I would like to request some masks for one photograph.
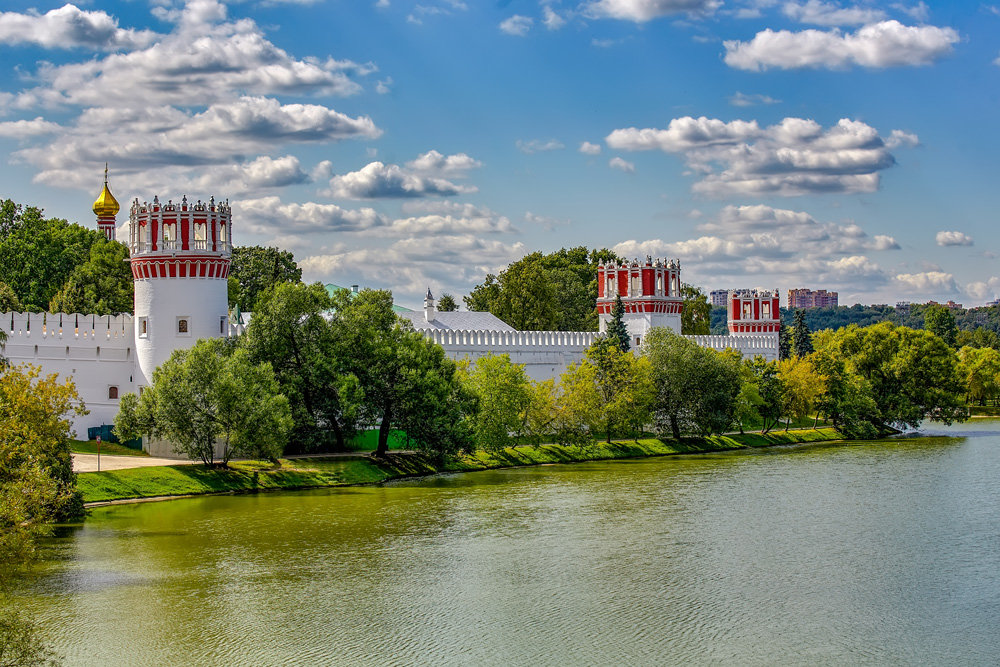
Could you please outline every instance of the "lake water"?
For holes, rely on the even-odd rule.
[[[116,665],[409,664],[519,665],[780,664],[998,664],[1000,654],[1000,422],[982,422],[928,430],[941,437],[483,472],[361,488],[177,500],[97,509],[83,526],[53,540],[41,573],[24,601],[70,664]]]

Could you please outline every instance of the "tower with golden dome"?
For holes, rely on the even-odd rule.
[[[98,230],[102,231],[109,240],[116,240],[116,216],[120,209],[119,203],[112,194],[109,188],[108,181],[108,167],[107,163],[105,168],[103,189],[93,205],[93,211],[97,217]]]

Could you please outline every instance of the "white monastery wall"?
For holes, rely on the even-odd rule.
[[[570,364],[581,360],[586,349],[602,334],[595,332],[517,331],[423,330],[427,338],[443,347],[447,356],[456,361],[467,358],[472,361],[484,356],[508,354],[513,363],[524,364],[526,374],[532,379],[537,381],[559,377]]]
[[[728,349],[734,349],[738,351],[746,358],[751,358],[758,355],[763,356],[766,361],[772,361],[777,360],[779,355],[778,340],[778,334],[761,334],[748,335],[688,335],[684,337],[703,347],[721,351]]]
[[[137,390],[132,315],[106,316],[57,313],[8,313],[0,313],[0,328],[8,335],[2,353],[12,365],[27,363],[40,367],[43,375],[58,374],[61,380],[72,379],[89,414],[73,418],[71,428],[76,438],[86,439],[88,427],[111,424],[117,414],[120,396]]]

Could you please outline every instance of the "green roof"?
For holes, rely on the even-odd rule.
[[[336,285],[332,283],[329,283],[324,285],[327,292],[332,296],[336,292],[340,290],[348,290],[351,294],[353,298],[356,293],[350,290],[350,288]],[[396,312],[414,312],[413,310],[393,303],[393,310]]]

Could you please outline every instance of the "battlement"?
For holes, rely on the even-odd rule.
[[[156,196],[152,203],[135,199],[130,209],[129,234],[129,248],[133,258],[147,254],[176,255],[179,251],[197,256],[212,255],[227,258],[231,252],[231,208],[228,201],[217,204],[213,196],[207,204],[199,200],[193,204],[189,203],[185,194],[179,205],[170,200],[163,205]]]
[[[755,298],[774,299],[779,298],[779,292],[776,288],[772,290],[757,288],[753,288],[751,289],[739,289],[729,290],[729,298],[746,298],[748,299]]]
[[[630,261],[626,260],[619,265],[615,260],[598,265],[599,270],[603,269],[638,268],[641,266],[659,268],[680,269],[680,259],[669,259],[671,260],[657,258],[655,259],[648,255],[642,265],[637,257]]]
[[[738,350],[744,357],[763,356],[768,361],[778,359],[779,347],[777,334],[765,335],[754,335],[738,334],[736,335],[686,335],[685,338],[700,346],[718,351],[729,349]]]
[[[532,349],[549,348],[575,348],[584,349],[604,335],[597,332],[535,331],[458,330],[438,329],[429,329],[421,332],[430,340],[447,348],[464,346],[496,348],[496,353],[504,353],[516,348]]]
[[[127,347],[132,345],[134,336],[133,319],[132,314],[121,314],[117,316],[73,313],[54,313],[6,312],[0,314],[0,327],[7,335],[6,347],[29,342],[36,344],[43,343],[53,344],[57,342],[70,346],[92,346],[96,344],[112,347]]]

